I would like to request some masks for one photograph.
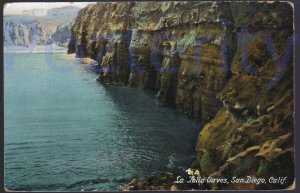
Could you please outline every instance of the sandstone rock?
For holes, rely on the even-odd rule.
[[[196,144],[198,169],[205,176],[216,174],[227,177],[253,175],[267,178],[271,176],[288,176],[288,183],[283,185],[265,184],[255,185],[226,185],[214,184],[211,189],[282,189],[292,185],[294,178],[294,153],[293,148],[294,118],[293,61],[292,57],[293,10],[289,3],[281,2],[126,2],[115,3],[103,2],[88,7],[80,11],[72,28],[74,40],[70,41],[69,52],[79,52],[78,56],[96,58],[102,69],[99,79],[107,83],[120,83],[135,87],[157,91],[157,99],[160,104],[173,106],[198,121],[202,121],[205,125],[200,133]],[[165,189],[170,190],[172,185],[159,176],[158,178],[135,182],[124,189]],[[285,56],[288,60],[280,61]]]

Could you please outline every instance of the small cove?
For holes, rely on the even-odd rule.
[[[200,127],[200,124],[189,119],[184,115],[171,108],[158,106],[152,92],[113,85],[102,85],[96,82],[97,75],[89,72],[77,65],[78,60],[65,54],[59,53],[11,53],[5,54],[4,79],[4,115],[5,125],[4,134],[5,187],[12,190],[78,190],[82,188],[86,190],[118,190],[120,186],[134,178],[144,178],[160,172],[171,172],[180,169],[184,170],[194,158],[194,148]]]

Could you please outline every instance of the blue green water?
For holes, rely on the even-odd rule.
[[[77,64],[78,60],[64,54],[38,53],[32,54],[26,53],[6,53],[4,69],[4,141],[5,187],[12,190],[105,190],[118,190],[122,184],[130,181],[134,178],[143,178],[161,172],[170,172],[187,168],[194,156],[194,146],[200,126],[199,124],[189,120],[183,115],[169,108],[157,106],[153,93],[137,89],[110,85],[102,85],[96,82],[97,75],[87,71],[84,67]]]

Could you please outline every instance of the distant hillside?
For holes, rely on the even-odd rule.
[[[24,11],[22,15],[16,16],[4,16],[4,26],[3,30],[4,38],[4,45],[7,51],[11,48],[17,49],[19,48],[23,50],[24,49],[36,46],[45,45],[55,44],[59,46],[65,47],[70,37],[70,30],[73,22],[80,8],[73,6],[64,6],[66,7],[56,8],[50,9],[45,12],[45,10],[36,10],[38,9],[28,10]]]

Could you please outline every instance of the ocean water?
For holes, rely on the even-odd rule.
[[[4,176],[5,187],[12,190],[57,191],[80,190],[118,190],[122,184],[129,182],[134,178],[144,178],[160,172],[171,172],[186,169],[193,159],[195,142],[201,125],[190,120],[184,115],[170,108],[157,106],[153,92],[113,85],[103,85],[96,82],[97,75],[86,70],[84,66],[78,64],[78,60],[74,56],[61,53],[5,53],[4,80]]]

